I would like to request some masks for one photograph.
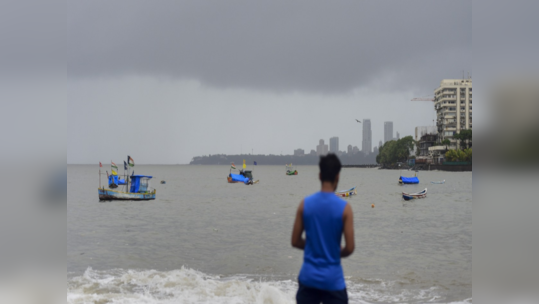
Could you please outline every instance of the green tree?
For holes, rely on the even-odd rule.
[[[377,163],[386,165],[390,165],[394,164],[398,162],[406,162],[410,155],[410,151],[414,148],[415,143],[412,136],[406,136],[396,141],[394,140],[386,142],[380,149],[377,157],[376,158]]]
[[[464,152],[466,155],[466,160],[468,161],[472,161],[472,149],[470,148],[468,148],[464,150]]]
[[[460,141],[460,148],[463,150],[467,148],[468,148],[468,144],[472,139],[472,131],[471,129],[469,130],[462,130],[457,134],[454,135],[454,138]]]
[[[459,150],[458,149],[457,154],[458,161],[465,161],[467,160],[467,156],[465,152],[463,150]]]
[[[456,150],[450,150],[445,153],[445,157],[447,161],[458,161],[458,154]]]

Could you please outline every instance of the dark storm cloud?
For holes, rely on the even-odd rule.
[[[471,13],[471,1],[346,1],[340,2],[316,1],[191,1],[69,1],[68,6],[68,76],[73,77],[119,76],[134,75],[195,79],[206,85],[224,88],[230,87],[277,91],[343,92],[381,80],[392,83],[392,90],[413,86],[431,91],[443,78],[460,77],[462,69],[471,70]]]

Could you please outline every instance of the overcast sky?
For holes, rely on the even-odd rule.
[[[67,163],[90,163],[119,161],[129,154],[139,163],[167,164],[188,163],[193,156],[222,153],[291,154],[296,148],[315,149],[319,139],[340,138],[340,150],[345,150],[348,143],[361,149],[362,127],[354,120],[367,118],[372,120],[373,148],[383,138],[383,121],[393,121],[395,130],[402,136],[412,135],[416,126],[432,125],[435,117],[432,102],[410,102],[413,97],[431,96],[443,78],[459,78],[472,72],[472,1],[343,1],[338,3],[323,1],[213,1],[68,1],[68,104]]]

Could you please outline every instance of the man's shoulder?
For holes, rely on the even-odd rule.
[[[327,200],[328,198],[332,201],[338,202],[340,204],[344,205],[348,204],[348,202],[340,197],[336,195],[331,196],[321,195],[321,192],[317,192],[305,197],[303,201],[304,201],[304,204],[310,202],[314,202],[322,199],[323,200]]]
[[[316,193],[313,193],[307,196],[303,199],[304,202],[313,201],[311,200],[316,200],[319,196],[319,192],[314,192]]]
[[[335,202],[338,202],[344,209],[348,203],[348,201],[336,195],[335,196]]]

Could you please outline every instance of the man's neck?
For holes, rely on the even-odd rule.
[[[335,187],[334,183],[326,182],[322,182],[321,188],[321,192],[326,192],[333,193],[335,191]]]

